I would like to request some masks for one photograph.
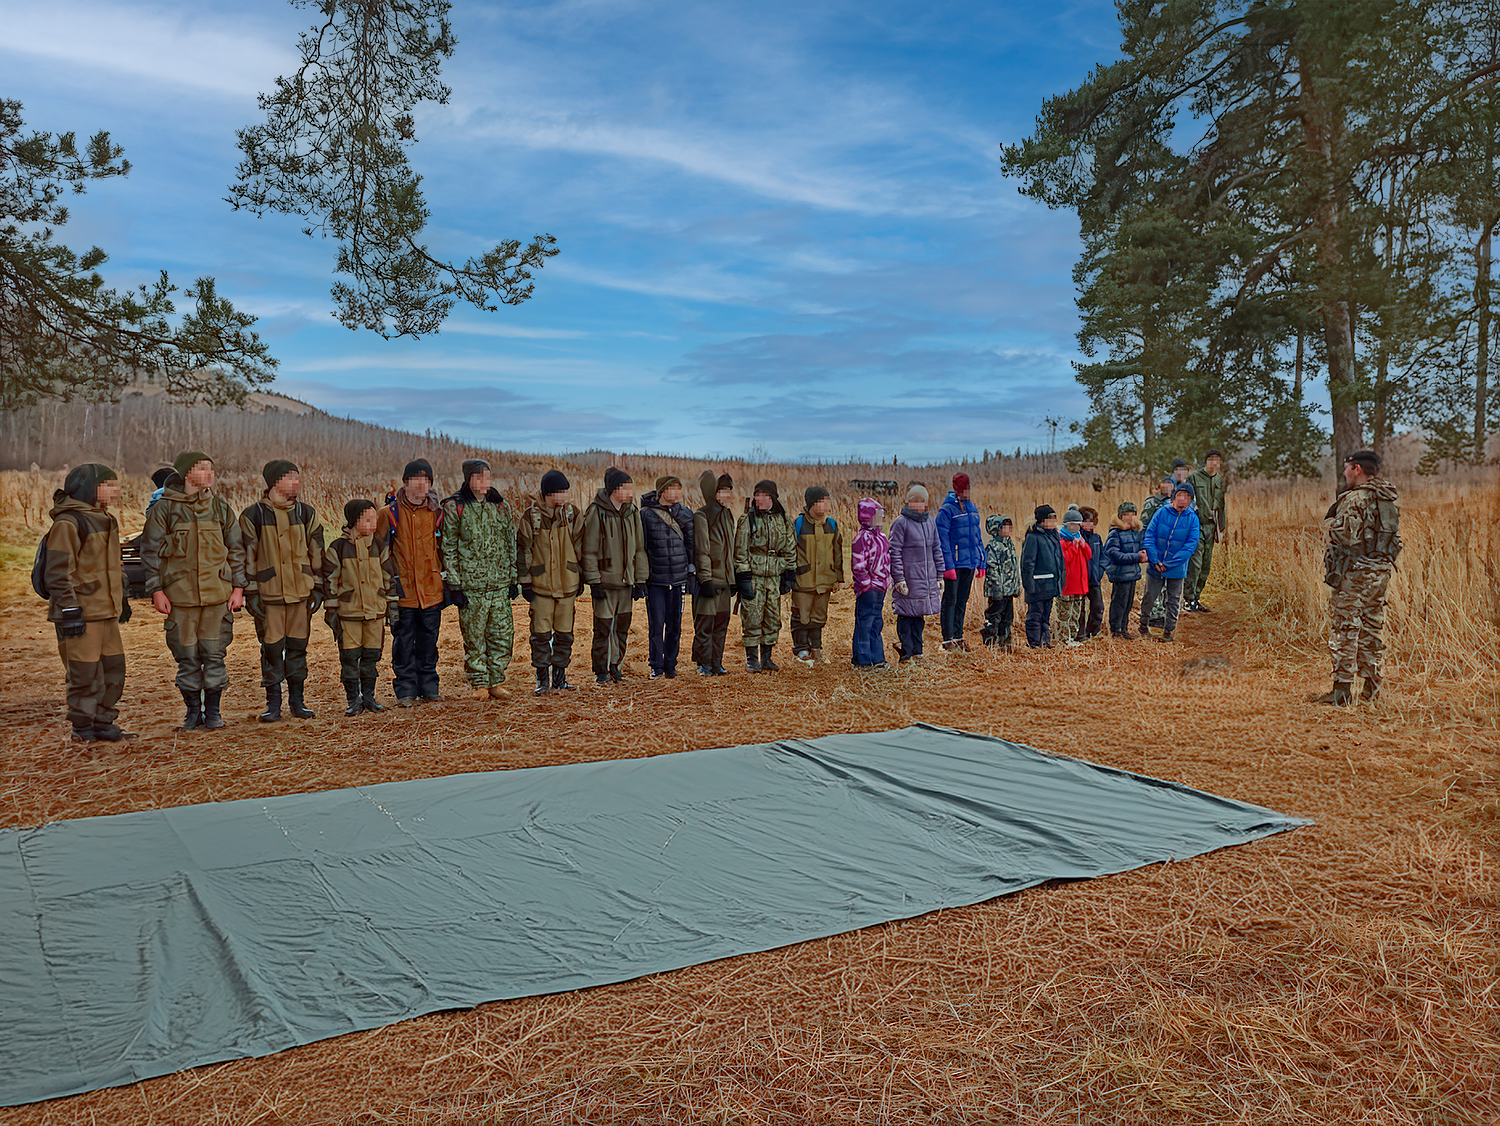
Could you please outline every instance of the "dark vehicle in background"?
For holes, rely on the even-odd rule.
[[[140,600],[146,598],[146,580],[145,571],[139,548],[140,534],[121,541],[121,554],[124,583],[128,597],[133,600]]]

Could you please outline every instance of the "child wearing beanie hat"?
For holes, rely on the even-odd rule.
[[[552,468],[542,476],[538,495],[522,514],[518,531],[518,569],[521,579],[521,593],[530,605],[530,639],[532,663],[536,676],[535,696],[574,689],[565,676],[571,661],[575,622],[575,600],[581,589],[580,557],[583,537],[583,511],[568,499],[569,481],[561,471]]]
[[[704,504],[693,515],[693,542],[696,588],[692,603],[694,633],[691,655],[700,676],[728,675],[723,663],[731,614],[735,577],[735,518],[731,508],[733,501],[733,478],[727,473],[716,476],[705,469],[698,481]]]
[[[795,659],[810,665],[823,659],[822,635],[827,620],[830,597],[845,582],[846,539],[838,523],[829,513],[831,502],[829,490],[816,484],[804,490],[805,509],[794,521],[793,534],[796,542],[795,571],[792,599],[791,632]]]
[[[795,538],[775,482],[764,479],[757,482],[736,527],[734,560],[736,589],[742,620],[743,639],[749,672],[778,671],[771,654],[781,629],[781,598],[793,588],[797,558]]]
[[[1034,522],[1027,530],[1023,539],[1020,562],[1021,580],[1027,607],[1025,626],[1028,648],[1051,647],[1051,617],[1054,601],[1062,594],[1065,576],[1065,567],[1055,511],[1050,505],[1042,504],[1034,509]]]
[[[379,660],[383,654],[386,626],[395,606],[394,577],[388,547],[375,538],[379,512],[371,500],[355,498],[344,504],[345,527],[327,548],[325,572],[328,579],[328,600],[324,618],[333,632],[339,648],[341,681],[346,693],[346,717],[385,710],[375,699]]]
[[[1063,518],[1063,527],[1059,534],[1064,566],[1063,588],[1057,599],[1056,613],[1058,634],[1065,644],[1071,647],[1081,644],[1077,638],[1082,611],[1088,595],[1088,572],[1093,550],[1080,532],[1083,516],[1076,506],[1070,506]]]
[[[893,599],[892,608],[897,617],[897,650],[902,664],[923,656],[925,617],[940,612],[942,596],[941,582],[943,555],[933,518],[929,511],[929,496],[925,487],[913,483],[907,490],[905,506],[892,525],[889,537]]]
[[[944,650],[968,649],[963,638],[965,614],[974,579],[985,577],[985,551],[978,508],[969,497],[970,479],[966,473],[958,473],[953,476],[953,487],[939,508],[935,522],[944,560],[941,624]]]

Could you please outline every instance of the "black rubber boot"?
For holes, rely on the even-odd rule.
[[[1334,682],[1331,691],[1317,698],[1315,702],[1326,705],[1335,706],[1348,706],[1352,700],[1352,683]]]
[[[210,729],[219,729],[225,725],[220,713],[220,702],[222,694],[222,689],[213,689],[204,691],[203,726]]]
[[[282,701],[282,689],[280,683],[265,687],[266,699],[267,703],[265,711],[258,717],[259,722],[266,723],[274,722],[281,719]]]
[[[773,646],[767,645],[760,646],[760,667],[763,672],[773,672],[780,671],[779,666],[775,664],[772,658]]]
[[[287,681],[288,689],[288,709],[293,717],[301,719],[307,719],[314,718],[315,714],[312,710],[306,707],[304,701],[304,681]]]
[[[537,684],[533,691],[533,695],[538,697],[546,695],[551,689],[550,682],[549,669],[544,667],[536,669],[536,674]]]
[[[362,705],[364,711],[374,713],[381,712],[387,710],[376,702],[375,695],[377,677],[372,676],[367,678],[362,677],[360,681]]]
[[[554,666],[552,670],[552,689],[555,691],[572,691],[576,688],[567,681],[565,668]]]
[[[1366,702],[1372,702],[1378,698],[1380,691],[1380,683],[1379,679],[1371,678],[1365,678],[1363,682],[1362,690],[1359,697]]]
[[[200,691],[196,690],[180,689],[186,709],[185,717],[182,726],[182,730],[190,730],[202,726],[203,722],[202,711],[202,700]]]
[[[71,741],[75,743],[95,743],[98,739],[91,724],[89,727],[72,727]]]
[[[361,687],[359,681],[343,681],[346,692],[347,706],[344,716],[349,717],[361,714],[364,709],[361,694]]]
[[[757,673],[761,671],[760,648],[756,646],[746,646],[747,660],[747,671],[751,673]]]

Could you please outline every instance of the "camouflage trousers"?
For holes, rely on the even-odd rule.
[[[752,584],[755,595],[753,600],[741,603],[743,643],[746,647],[775,646],[782,626],[782,600],[780,575],[753,576]]]
[[[1381,674],[1382,635],[1391,569],[1351,569],[1333,591],[1330,600],[1331,626],[1330,644],[1334,682],[1352,684],[1356,675],[1379,682]]]
[[[507,590],[468,593],[468,605],[459,609],[458,616],[465,649],[465,674],[470,684],[478,689],[504,684],[506,671],[512,655],[514,634],[512,606]]]

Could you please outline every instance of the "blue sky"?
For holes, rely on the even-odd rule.
[[[334,244],[302,236],[295,219],[236,214],[222,201],[238,160],[233,131],[258,120],[254,97],[294,66],[293,44],[312,14],[285,4],[0,0],[2,95],[23,100],[29,126],[53,131],[109,129],[135,166],[129,179],[101,184],[75,203],[65,242],[104,247],[112,284],[146,280],[165,267],[180,285],[210,273],[239,307],[255,314],[281,365],[278,389],[336,413],[418,430],[433,428],[488,445],[545,452],[596,448],[803,458],[937,459],[992,448],[1046,448],[1045,415],[1082,416],[1085,404],[1072,379],[1076,220],[1024,200],[999,173],[998,146],[1026,135],[1043,98],[1075,85],[1117,45],[1113,3],[646,3],[606,0],[482,4],[456,0],[451,18],[460,46],[444,69],[453,100],[422,110],[412,156],[432,213],[425,241],[437,256],[464,259],[504,238],[553,233],[562,252],[539,273],[533,300],[489,314],[459,307],[436,338],[390,341],[344,329],[331,317]]]

